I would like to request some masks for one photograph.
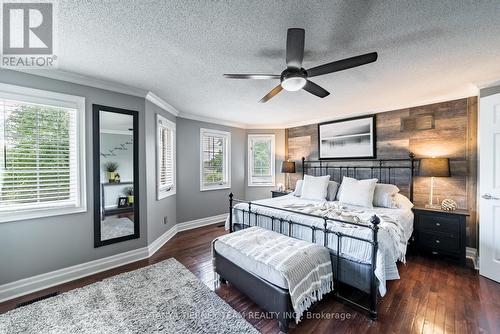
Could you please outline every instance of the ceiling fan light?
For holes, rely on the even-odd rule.
[[[303,77],[288,77],[290,78],[285,78],[281,83],[281,85],[285,90],[290,91],[297,91],[301,89],[305,86],[307,80]]]

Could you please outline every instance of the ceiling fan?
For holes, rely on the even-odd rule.
[[[286,61],[287,67],[280,75],[270,74],[224,74],[224,78],[239,79],[280,79],[280,84],[274,88],[258,102],[264,103],[268,101],[284,89],[288,91],[296,91],[303,89],[308,92],[321,98],[327,97],[330,93],[326,90],[308,79],[309,78],[339,71],[367,64],[376,61],[378,56],[376,52],[369,53],[328,63],[305,70],[302,66],[304,51],[304,44],[305,30],[300,28],[290,28],[287,32],[286,55]]]

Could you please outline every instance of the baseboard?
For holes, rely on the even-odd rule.
[[[154,241],[147,247],[140,248],[100,259],[95,260],[65,268],[0,285],[0,302],[2,302],[28,294],[68,282],[114,268],[151,257],[154,254],[167,242],[179,232],[201,227],[226,220],[227,214],[220,215],[194,220],[177,224],[172,227]]]
[[[0,302],[8,300],[41,290],[65,283],[110,269],[141,260],[149,257],[148,248],[145,247],[129,251],[100,259],[91,261],[65,268],[27,278],[4,284],[0,286]]]
[[[173,237],[176,235],[177,231],[177,225],[174,225],[168,230],[163,234],[152,242],[148,247],[148,252],[150,258],[153,254],[154,254],[167,242]]]
[[[204,226],[214,224],[220,222],[225,222],[228,215],[227,213],[223,214],[204,218],[190,221],[177,224],[177,231],[179,232]]]
[[[466,257],[471,259],[473,261],[474,267],[477,270],[479,270],[479,264],[478,257],[478,253],[476,248],[466,247]]]

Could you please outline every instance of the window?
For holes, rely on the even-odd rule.
[[[49,216],[86,211],[85,186],[85,171],[83,162],[84,148],[84,134],[83,130],[85,106],[84,98],[8,85],[0,84],[0,178],[0,222]]]
[[[201,191],[230,188],[230,133],[228,132],[205,129],[200,129],[201,167],[200,165]]]
[[[275,135],[248,135],[248,186],[275,186],[275,155],[274,151],[275,147]]]
[[[176,147],[175,149],[176,128],[176,124],[157,114],[157,193],[157,199],[159,200],[174,194],[176,193],[175,157]]]

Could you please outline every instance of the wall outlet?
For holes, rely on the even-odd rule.
[[[168,218],[166,215],[163,219],[163,224],[165,224],[165,226],[168,222]]]

